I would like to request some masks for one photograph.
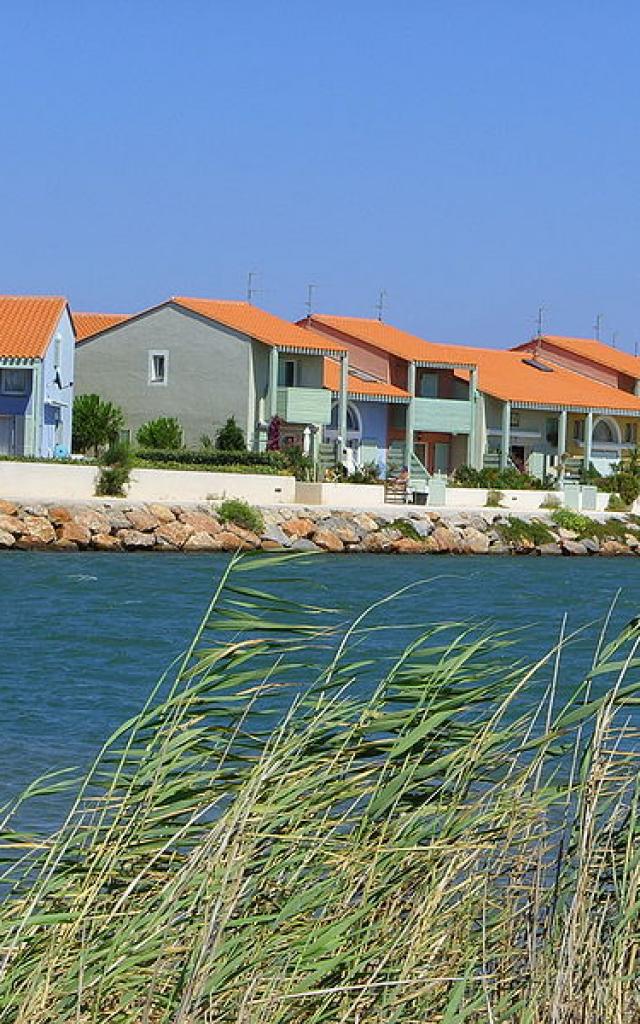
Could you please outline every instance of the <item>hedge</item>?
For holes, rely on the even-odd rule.
[[[253,452],[245,450],[233,451],[212,449],[196,450],[183,449],[170,451],[149,449],[137,449],[135,455],[137,460],[159,463],[167,463],[198,466],[219,467],[232,465],[237,466],[263,466],[271,468],[275,471],[284,469],[288,464],[284,455],[279,452]]]

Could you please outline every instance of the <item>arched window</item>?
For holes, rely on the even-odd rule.
[[[357,408],[350,403],[347,404],[347,435],[361,435],[361,420]],[[331,421],[329,430],[337,433],[338,427],[338,403],[334,403],[332,407]]]
[[[619,444],[620,440],[619,431],[614,423],[607,419],[599,419],[596,423],[593,430],[593,442],[601,444]]]

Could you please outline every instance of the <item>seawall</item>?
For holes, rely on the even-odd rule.
[[[575,556],[640,555],[640,519],[632,516],[595,516],[582,535],[573,530],[559,528],[546,512],[519,518],[495,508],[472,512],[424,509],[344,510],[298,506],[266,506],[261,509],[265,527],[257,532],[220,520],[212,503],[191,504],[133,503],[128,500],[93,500],[81,503],[20,504],[0,499],[0,549],[10,550],[197,551],[272,550],[321,551],[336,553],[372,552],[406,554],[441,554]]]

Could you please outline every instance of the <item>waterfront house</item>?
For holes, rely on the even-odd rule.
[[[450,473],[465,463],[474,467],[510,465],[540,478],[550,475],[562,475],[572,460],[608,473],[624,445],[607,443],[611,431],[618,438],[636,438],[640,405],[635,386],[622,389],[617,379],[587,376],[540,351],[487,349],[430,342],[376,320],[316,315],[299,322],[307,329],[340,342],[348,349],[350,380],[363,373],[370,385],[398,387],[404,395],[386,406],[386,416],[377,419],[376,443],[390,451],[401,446],[403,463],[411,466],[412,482],[434,472]],[[353,408],[363,418],[363,396],[354,397]]]
[[[204,435],[213,438],[229,417],[233,416],[246,437],[248,448],[266,448],[268,425],[278,415],[281,445],[298,445],[314,455],[322,427],[330,427],[332,415],[332,392],[324,386],[324,359],[329,356],[341,363],[337,402],[341,424],[346,418],[346,349],[339,343],[309,332],[246,302],[176,297],[130,317],[120,316],[91,332],[89,318],[107,314],[76,314],[80,328],[90,331],[76,345],[76,389],[79,394],[94,392],[122,407],[129,437],[133,440],[141,424],[158,417],[175,417],[181,422],[187,446],[197,446]]]
[[[70,453],[71,445],[75,336],[67,300],[62,297],[34,296],[0,296],[0,455],[49,457]]]

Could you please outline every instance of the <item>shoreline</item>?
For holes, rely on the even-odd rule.
[[[551,513],[539,511],[519,516],[500,508],[454,510],[401,505],[374,509],[342,509],[296,505],[260,506],[265,527],[258,533],[217,517],[215,503],[136,503],[124,498],[68,502],[52,501],[38,503],[0,500],[0,550],[206,552],[259,551],[302,551],[340,554],[357,553],[568,556],[640,556],[640,518],[628,514],[594,515],[583,520],[590,526],[581,533],[555,525]]]

